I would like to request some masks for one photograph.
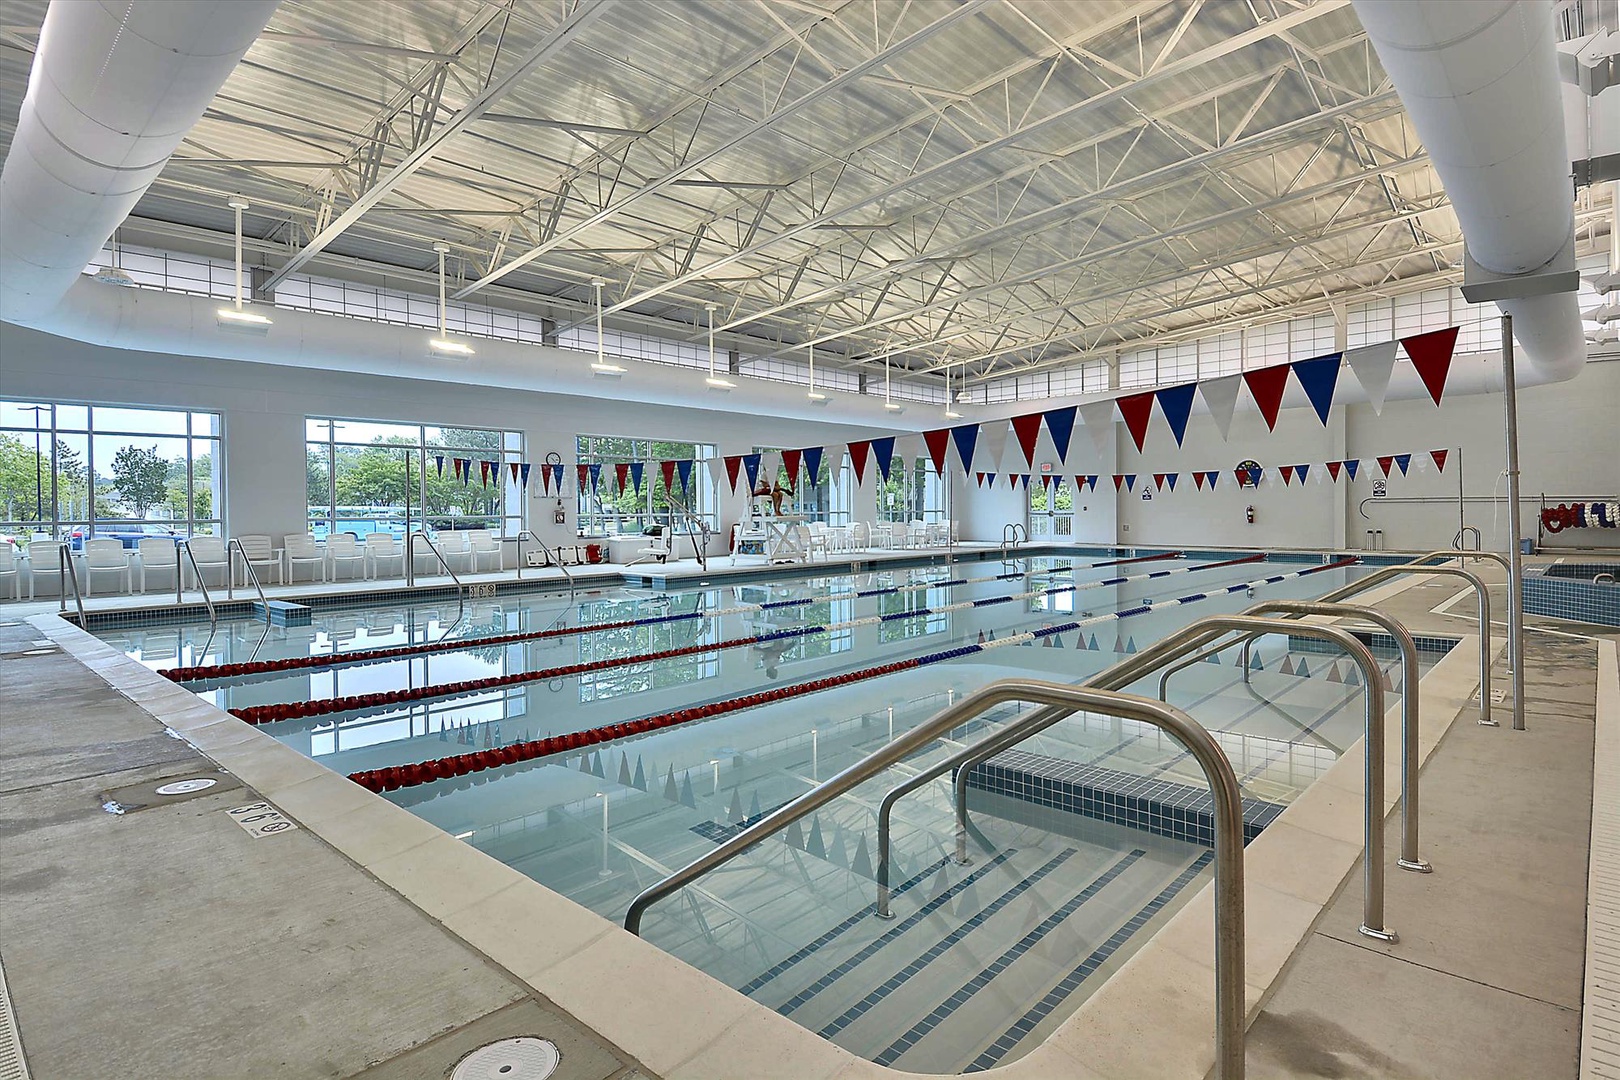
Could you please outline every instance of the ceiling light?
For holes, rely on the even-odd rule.
[[[944,418],[954,420],[963,418],[963,414],[957,412],[952,406],[947,406],[943,414]]]
[[[606,283],[603,278],[592,278],[590,283],[594,291],[596,302],[596,338],[597,344],[596,359],[590,366],[594,376],[609,378],[618,378],[623,376],[627,369],[619,364],[606,361],[604,353],[603,326],[603,307],[602,290]]]
[[[884,406],[885,410],[896,414],[904,412],[905,407],[899,403],[891,401],[885,401]]]
[[[808,377],[809,388],[806,397],[814,405],[824,406],[828,400],[827,395],[816,390],[815,382],[815,368],[814,343],[809,345]]]
[[[234,196],[226,203],[234,211],[235,229],[235,278],[233,306],[219,308],[216,312],[217,320],[223,325],[245,328],[261,328],[270,326],[273,322],[269,317],[245,309],[243,295],[242,232],[242,213],[250,204],[239,196]]]
[[[714,312],[718,305],[712,302],[705,304],[708,323],[708,375],[705,380],[706,385],[713,390],[721,392],[728,392],[737,385],[730,380],[719,376],[716,369],[714,339]]]
[[[735,388],[737,384],[727,379],[720,377],[711,375],[705,379],[706,386],[716,390],[727,391]]]
[[[600,377],[616,378],[622,376],[628,370],[621,365],[600,361],[590,364],[593,374]]]
[[[828,400],[828,395],[811,389],[807,394],[807,399],[816,404],[825,404]]]
[[[474,354],[474,349],[468,345],[449,339],[447,332],[447,318],[445,262],[449,247],[447,242],[437,241],[431,246],[437,256],[437,262],[439,293],[439,337],[429,340],[430,350],[437,355],[458,358],[465,358]]]
[[[244,326],[270,326],[273,320],[263,315],[245,308],[223,307],[215,311],[219,322]]]
[[[474,354],[474,348],[464,343],[446,339],[436,339],[430,340],[430,348],[436,353],[463,358]]]

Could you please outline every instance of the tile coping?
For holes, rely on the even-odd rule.
[[[757,1046],[770,1045],[773,1061],[793,1061],[795,1080],[891,1080],[928,1075],[887,1068],[851,1054],[633,935],[196,697],[66,621],[46,613],[27,620],[121,693],[430,917],[664,1080],[756,1080]],[[1089,1080],[1202,1080],[1213,1066],[1213,886],[1209,882],[1040,1046],[996,1071],[1010,1080],[1034,1080],[1059,1074]],[[1246,850],[1247,1010],[1253,1019],[1299,946],[1361,857],[1362,741],[1356,743]],[[1424,716],[1420,753],[1425,761],[1477,689],[1478,638],[1466,636],[1420,682]],[[1385,815],[1399,800],[1399,704],[1387,713]],[[1416,576],[1365,596],[1392,595],[1420,581]],[[493,908],[510,918],[467,918],[468,912]],[[549,928],[542,938],[513,932],[524,925]],[[1151,1011],[1152,1038],[1144,1038],[1144,1017]]]

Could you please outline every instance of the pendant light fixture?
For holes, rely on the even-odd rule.
[[[234,211],[235,225],[235,277],[233,306],[218,308],[216,314],[219,323],[238,328],[265,328],[272,324],[272,320],[263,314],[250,310],[244,305],[242,238],[242,214],[251,204],[239,196],[233,196],[226,204]]]
[[[603,303],[602,290],[606,283],[600,277],[592,279],[591,284],[594,290],[596,305],[596,359],[590,366],[595,375],[606,378],[619,378],[627,371],[623,366],[605,361],[603,331]]]
[[[450,249],[448,243],[443,241],[435,241],[432,247],[437,256],[439,333],[438,337],[430,340],[430,348],[435,354],[455,358],[465,358],[473,355],[474,351],[470,346],[462,342],[451,340],[447,333],[446,268],[446,257]]]
[[[945,367],[945,392],[946,402],[943,416],[947,419],[956,420],[962,418],[962,414],[956,409],[952,399],[950,385],[950,364]]]
[[[904,406],[891,400],[891,376],[889,355],[885,354],[884,359],[885,380],[884,389],[884,407],[886,411],[897,414],[904,411]]]
[[[708,387],[718,392],[728,392],[735,388],[736,384],[732,381],[717,374],[715,356],[714,333],[714,313],[718,305],[712,302],[705,304],[708,322],[708,375],[705,381]]]
[[[828,400],[827,395],[818,391],[815,385],[815,367],[814,346],[812,343],[809,347],[809,388],[806,396],[811,403],[820,406],[825,406]]]

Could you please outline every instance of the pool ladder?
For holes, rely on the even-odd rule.
[[[1027,526],[1016,522],[1010,522],[1004,525],[1003,536],[1000,549],[1002,562],[1010,562],[1010,553],[1015,552],[1020,543],[1029,543],[1029,535]]]

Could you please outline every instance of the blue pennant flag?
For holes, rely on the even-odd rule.
[[[1343,463],[1346,472],[1351,480],[1355,480],[1359,467],[1359,459],[1345,459]]]
[[[1301,484],[1306,480],[1310,466],[1309,464],[1301,464],[1294,467]]]
[[[821,446],[803,448],[802,455],[802,460],[807,473],[809,483],[815,485],[819,477],[824,450]]]
[[[1166,476],[1166,482],[1169,490],[1173,492],[1179,475],[1178,473],[1168,473]]]
[[[979,425],[974,423],[957,426],[951,429],[951,436],[965,476],[971,470],[979,432]]]
[[[1136,474],[1126,474],[1124,478],[1125,485],[1128,492],[1133,492],[1136,478]]]
[[[1324,426],[1327,424],[1340,371],[1342,354],[1334,353],[1325,356],[1294,362],[1291,368]]]
[[[519,466],[521,477],[521,482],[523,487],[527,488],[531,471],[531,463],[523,463]]]
[[[1407,473],[1412,456],[1410,452],[1404,454],[1394,455],[1395,462],[1404,477]]]
[[[1077,415],[1077,406],[1070,406],[1047,411],[1044,415],[1044,421],[1060,461],[1066,460]]]
[[[629,463],[629,473],[635,494],[639,495],[642,484],[644,472],[644,463],[638,461]]]
[[[549,466],[552,474],[553,484],[555,491],[558,496],[562,495],[563,485],[564,466],[560,463],[553,463]]]
[[[894,436],[890,436],[871,440],[871,449],[877,464],[881,478],[886,482],[889,478],[896,440]]]
[[[436,466],[437,475],[442,478],[445,456],[441,454],[442,455],[435,455],[434,459]]]
[[[752,453],[742,456],[743,464],[748,485],[748,489],[750,496],[756,490],[761,464],[761,453]]]
[[[599,493],[600,477],[602,465],[599,463],[593,463],[588,466],[589,481],[590,488],[593,494]]]
[[[689,494],[691,478],[694,466],[694,459],[681,459],[676,461],[676,468],[684,496]]]
[[[1182,445],[1189,419],[1197,384],[1191,383],[1182,385],[1168,387],[1158,390],[1155,395],[1161,410],[1172,431],[1178,446]]]
[[[992,472],[986,474],[986,481],[993,490],[997,473],[996,474]]]
[[[1219,471],[1211,471],[1206,474],[1207,483],[1210,490],[1214,490],[1219,475]]]

